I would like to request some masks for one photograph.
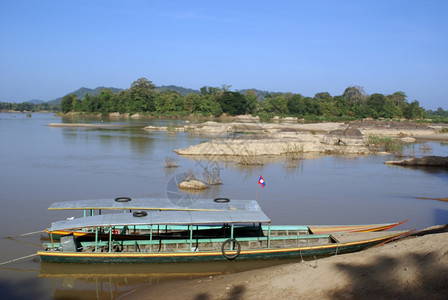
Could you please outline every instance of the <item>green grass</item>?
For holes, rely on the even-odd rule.
[[[391,153],[398,156],[402,156],[403,154],[403,149],[404,149],[403,145],[396,140],[389,137],[381,137],[376,135],[370,134],[372,135],[369,135],[366,143],[371,151],[383,151]]]

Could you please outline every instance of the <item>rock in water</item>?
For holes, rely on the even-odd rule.
[[[433,167],[444,167],[444,168],[448,167],[448,157],[436,156],[424,156],[426,157],[419,158],[415,158],[397,161],[386,161],[385,164],[397,165],[408,166],[421,166],[426,167],[424,166]]]
[[[179,183],[178,187],[181,189],[192,190],[203,190],[207,188],[208,188],[208,186],[202,182],[197,180],[190,180],[188,181],[184,181],[180,183]]]

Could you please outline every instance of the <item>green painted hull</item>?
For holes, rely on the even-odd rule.
[[[188,262],[219,261],[227,260],[220,251],[177,252],[167,253],[126,253],[78,252],[45,251],[38,252],[42,262],[67,263],[165,263]],[[324,245],[289,248],[282,249],[276,248],[268,248],[248,250],[241,250],[236,259],[241,260],[270,259],[295,258],[320,257],[355,252],[363,250],[383,243],[400,236],[401,235],[390,235],[385,237],[347,243],[333,243]]]

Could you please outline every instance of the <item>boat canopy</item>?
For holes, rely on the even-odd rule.
[[[94,227],[132,226],[143,225],[196,225],[215,224],[254,223],[270,223],[271,221],[265,213],[260,210],[250,211],[246,210],[224,211],[160,211],[152,210],[147,212],[147,216],[137,217],[132,213],[105,214],[65,220],[54,222],[49,229],[50,232],[58,230],[67,230]]]
[[[234,210],[257,211],[261,211],[261,208],[256,200],[230,200],[226,198],[208,199],[184,199],[176,201],[163,198],[127,198],[123,197],[124,201],[123,202],[112,199],[73,200],[75,201],[55,202],[47,209],[52,210],[117,210],[121,209],[126,210],[169,210],[214,211],[230,211]]]

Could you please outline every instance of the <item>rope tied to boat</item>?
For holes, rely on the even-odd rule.
[[[37,255],[37,253],[35,253],[33,254],[17,258],[10,260],[0,263],[0,266],[3,265],[14,262],[20,260],[32,257]]]

